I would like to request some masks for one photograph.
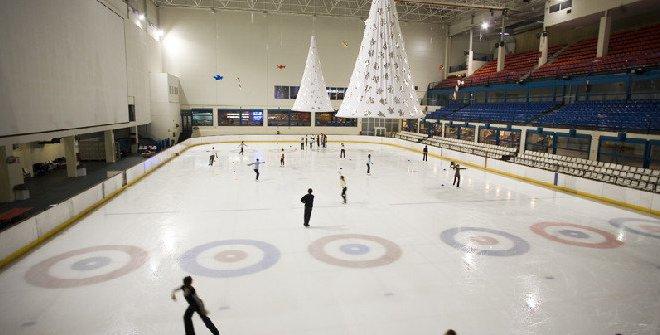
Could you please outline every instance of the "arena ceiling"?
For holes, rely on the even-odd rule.
[[[471,14],[481,11],[491,11],[497,16],[506,8],[507,24],[529,19],[543,15],[545,0],[511,0],[507,1],[499,0],[395,0],[400,20],[410,22],[423,22],[439,24],[451,24],[459,20],[469,18]],[[358,17],[363,19],[368,16],[371,0],[152,0],[160,7],[204,8],[210,9],[292,14],[343,17]]]

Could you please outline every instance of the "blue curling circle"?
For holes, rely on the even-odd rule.
[[[561,230],[557,232],[560,233],[560,234],[566,236],[576,238],[584,239],[589,237],[589,235],[581,231],[565,229],[566,230]]]
[[[369,252],[370,248],[366,245],[362,244],[345,244],[341,246],[340,245],[340,249],[343,253],[351,255],[363,255]]]
[[[281,255],[280,251],[274,246],[268,243],[262,241],[239,239],[231,240],[216,241],[197,246],[185,252],[181,257],[179,261],[182,269],[189,273],[208,277],[221,278],[239,277],[256,273],[268,269],[277,263]],[[228,270],[212,269],[202,265],[197,261],[197,257],[205,251],[220,246],[230,246],[232,245],[245,245],[257,247],[263,252],[263,258],[258,262],[252,265],[237,269]]]
[[[443,231],[440,236],[443,242],[457,249],[481,255],[498,256],[514,256],[523,254],[529,251],[530,247],[529,243],[523,239],[519,237],[504,231],[477,227],[458,227]],[[485,249],[481,250],[477,250],[456,240],[456,235],[462,232],[468,232],[470,231],[485,232],[501,236],[512,241],[513,245],[510,249],[502,250],[494,249],[496,250]]]
[[[111,263],[111,259],[107,257],[99,256],[97,257],[91,257],[80,260],[72,264],[70,267],[72,270],[83,271],[89,271],[98,269],[106,266]]]

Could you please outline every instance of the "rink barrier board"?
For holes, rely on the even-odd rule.
[[[38,215],[28,219],[3,232],[6,237],[8,231],[15,229],[15,231],[33,235],[35,238],[0,260],[0,271],[20,259],[34,249],[48,241],[116,197],[130,187],[134,185],[190,148],[203,145],[211,144],[268,143],[301,143],[297,139],[298,135],[283,135],[289,137],[297,137],[293,139],[276,140],[266,139],[253,141],[236,139],[223,141],[198,138],[186,140],[184,143],[178,144],[144,162],[126,170],[121,174],[111,177],[89,189],[79,193],[76,197],[82,194],[93,193],[96,187],[100,187],[103,197],[77,213],[67,220],[42,234],[39,231],[37,220]],[[487,166],[488,160],[482,157],[442,148],[431,146],[429,152],[429,156],[449,161],[454,161],[469,167],[537,185],[569,194],[579,196],[606,204],[633,210],[647,215],[660,216],[660,211],[614,199],[547,182],[497,169]],[[407,150],[418,153],[422,153],[421,144],[398,139],[380,138],[373,138],[377,141],[361,141],[352,139],[327,141],[331,143],[371,144],[381,144]],[[105,196],[105,184],[113,178],[122,178],[126,177],[127,183]],[[68,203],[72,212],[76,211],[73,205],[73,197],[58,205],[64,205]],[[221,135],[213,137],[245,137],[240,135]],[[450,157],[442,154],[445,152],[457,157]],[[612,186],[619,189],[624,188],[612,184]],[[129,180],[129,169],[133,172]],[[362,135],[342,135],[354,137]],[[577,180],[583,178],[569,176]],[[532,169],[544,172],[548,171],[537,169]],[[262,135],[272,137],[278,135]],[[483,160],[483,167],[479,164]],[[260,135],[248,135],[256,137]],[[472,160],[468,162],[465,158]],[[517,165],[512,163],[505,164]],[[496,160],[491,161],[500,162]]]

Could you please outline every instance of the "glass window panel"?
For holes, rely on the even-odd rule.
[[[213,109],[191,109],[192,117],[192,126],[213,126]]]

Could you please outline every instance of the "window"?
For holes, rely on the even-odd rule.
[[[336,112],[325,112],[321,113],[316,113],[315,118],[315,126],[336,127],[353,127],[357,126],[357,119],[345,118],[341,118],[335,117]]]
[[[218,110],[218,126],[263,126],[263,110],[258,109],[256,110]]]
[[[326,91],[327,91],[329,95],[331,100],[343,100],[347,88],[337,87],[326,87]]]
[[[307,112],[303,112],[291,111],[290,114],[290,126],[311,126],[311,113]]]
[[[553,153],[554,133],[542,132],[544,133],[534,132],[528,131],[526,136],[525,149],[526,150],[545,153]]]
[[[649,153],[649,160],[650,160],[648,168],[654,169],[656,170],[660,169],[660,141],[651,140],[650,142]]]
[[[549,8],[549,13],[553,13],[556,12],[560,10],[560,4],[558,3],[559,4],[551,5]]]
[[[618,138],[606,137],[601,137],[598,155],[598,161],[615,163],[625,165],[639,167],[643,167],[646,144],[646,140],[632,140],[622,141]]]
[[[300,88],[299,86],[290,86],[274,85],[274,95],[275,99],[296,99]],[[343,100],[347,88],[343,87],[326,87],[326,90],[329,95],[331,100]]]
[[[460,126],[448,124],[445,127],[445,138],[451,138],[458,139],[459,137]]]
[[[565,1],[559,4],[561,5],[561,10],[569,8],[573,7],[572,6],[572,0],[569,0]]]
[[[285,110],[269,110],[268,113],[268,125],[271,126],[289,126],[289,111]]]
[[[289,95],[290,99],[296,99],[300,88],[299,86],[290,86],[289,89]]]
[[[418,132],[418,119],[405,119],[403,120],[402,121],[402,131],[415,132],[415,133]]]
[[[521,131],[519,130],[514,131],[510,130],[499,130],[499,136],[498,145],[509,148],[516,148],[520,146]]]
[[[129,105],[128,106],[128,121],[131,122],[136,121],[135,112],[135,105],[131,104]]]
[[[473,126],[461,126],[460,129],[460,139],[468,141],[474,141],[475,135],[475,127]]]
[[[555,153],[558,155],[589,159],[589,154],[591,142],[591,135],[573,135],[557,133],[556,136],[556,148]]]
[[[479,140],[478,138],[479,143],[493,144],[497,144],[497,130],[495,129],[480,129],[479,134]]]
[[[192,117],[192,126],[213,126],[213,109],[191,109]]]

